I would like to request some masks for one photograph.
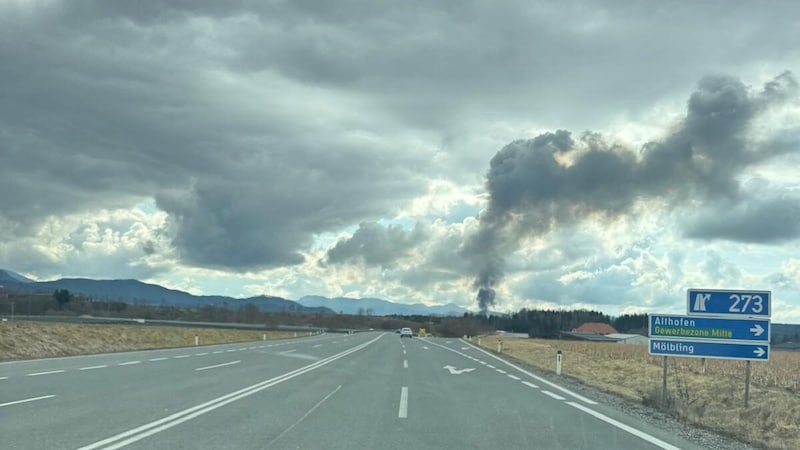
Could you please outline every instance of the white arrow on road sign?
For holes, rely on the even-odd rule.
[[[758,347],[752,351],[757,355],[755,356],[761,357],[765,354],[765,350],[763,348],[759,347]]]
[[[456,375],[470,372],[475,370],[475,368],[456,369],[455,367],[449,365],[442,367],[445,369],[449,370],[450,374],[452,374]]]
[[[765,331],[763,327],[762,327],[758,324],[754,325],[756,326],[750,328],[750,331],[754,333],[756,337],[757,336],[760,336]]]

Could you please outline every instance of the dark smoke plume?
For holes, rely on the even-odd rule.
[[[785,72],[766,84],[760,92],[752,93],[737,79],[722,76],[704,77],[688,100],[686,116],[676,128],[662,140],[648,143],[637,153],[621,145],[608,143],[597,133],[586,133],[577,140],[567,131],[561,130],[508,144],[492,158],[486,179],[489,201],[487,209],[481,214],[479,230],[464,244],[463,253],[472,262],[476,275],[474,285],[481,310],[486,311],[495,301],[495,288],[503,277],[503,254],[509,252],[525,236],[546,233],[557,226],[577,224],[591,216],[609,220],[626,213],[637,200],[663,199],[672,207],[686,205],[689,200],[711,208],[719,200],[738,202],[743,198],[736,176],[746,168],[789,150],[754,146],[745,137],[754,118],[768,107],[792,96],[798,85],[791,73]]]

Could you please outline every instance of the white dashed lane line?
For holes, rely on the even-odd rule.
[[[12,405],[24,403],[41,400],[55,397],[55,395],[44,395],[46,396],[42,396],[31,398],[8,402],[4,403],[0,403],[0,407],[10,406]]]
[[[109,367],[106,365],[98,365],[94,366],[91,366],[79,368],[79,370],[84,371],[88,370],[92,370],[105,368]]]
[[[142,362],[140,361],[127,361],[129,362],[124,362],[119,364],[119,366],[124,366],[140,364]]]
[[[0,380],[4,380],[8,379],[8,377],[0,377]]]
[[[196,370],[194,371],[201,371],[216,368],[237,364],[241,362],[241,360],[235,360],[237,361],[233,361],[225,363],[208,366],[194,369]]]
[[[563,401],[565,398],[561,396],[546,390],[542,390],[541,392],[557,400]]]
[[[490,364],[486,364],[487,367],[491,369],[496,369],[496,367]]]
[[[158,357],[160,358],[155,358],[149,359],[150,362],[154,362],[167,360],[169,358],[165,357]]]
[[[537,389],[538,389],[539,386],[530,382],[526,381],[522,381],[522,385],[523,384],[532,388]]]
[[[518,381],[522,380],[520,378],[512,374],[507,374],[507,378],[508,377],[514,380]]]
[[[495,369],[498,373],[505,374],[507,374],[507,372],[501,369]]]
[[[190,355],[179,355],[177,356],[172,357],[176,359],[181,359],[190,357]]]
[[[37,376],[53,374],[62,373],[66,371],[64,370],[52,370],[50,371],[38,372],[26,374],[26,376]]]
[[[215,351],[211,353],[213,354],[219,354],[224,352],[221,350],[219,351]]]
[[[209,354],[207,353],[198,353],[193,356],[204,356]]]

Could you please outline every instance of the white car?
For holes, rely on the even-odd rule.
[[[402,328],[400,332],[400,336],[401,338],[405,337],[409,337],[409,338],[413,337],[413,333],[411,329],[407,327],[403,328]]]

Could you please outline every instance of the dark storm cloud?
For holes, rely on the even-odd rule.
[[[740,204],[731,205],[727,208],[721,206],[707,211],[702,211],[699,216],[686,225],[685,234],[690,238],[711,240],[718,239],[742,242],[764,244],[775,244],[795,239],[800,235],[800,198],[782,198],[752,199]]]
[[[490,197],[487,209],[480,217],[480,229],[465,246],[465,255],[480,264],[474,281],[480,308],[485,309],[494,302],[494,288],[503,276],[503,253],[525,236],[545,233],[556,227],[576,224],[592,216],[611,219],[628,211],[637,199],[663,199],[675,207],[686,206],[691,201],[713,208],[716,201],[738,202],[743,199],[736,176],[745,169],[776,155],[775,149],[752,146],[747,138],[749,126],[755,117],[777,101],[796,94],[797,84],[791,74],[783,73],[758,92],[752,94],[741,81],[730,77],[716,76],[703,78],[688,101],[686,117],[664,140],[646,144],[638,157],[629,149],[606,143],[598,134],[586,134],[577,141],[566,131],[542,134],[534,139],[514,142],[506,146],[492,158],[485,184]],[[688,233],[696,237],[767,241],[798,237],[797,220],[756,231],[755,226],[767,209],[780,208],[779,204],[769,204],[756,211],[746,207],[733,213],[728,226],[715,219],[700,220]],[[780,218],[797,219],[795,206],[784,211]],[[571,159],[567,164],[558,157]]]
[[[325,262],[332,264],[357,261],[362,260],[365,264],[387,268],[394,266],[397,259],[404,256],[419,243],[428,238],[428,233],[423,225],[418,224],[411,230],[406,230],[400,225],[390,225],[385,227],[375,222],[365,222],[360,224],[353,236],[348,239],[338,241],[326,254]]]

